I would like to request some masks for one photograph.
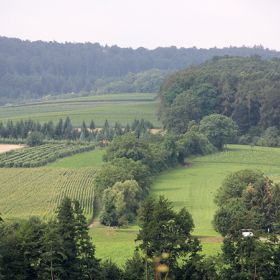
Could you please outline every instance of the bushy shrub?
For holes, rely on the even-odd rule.
[[[180,153],[180,158],[183,159],[188,156],[195,155],[204,155],[212,153],[216,151],[216,149],[210,142],[206,136],[198,132],[193,131],[189,131],[181,137],[181,138],[178,142],[179,149]]]
[[[32,147],[34,146],[38,146],[43,144],[44,136],[41,132],[35,131],[36,132],[31,132],[28,136],[26,140],[27,145]]]

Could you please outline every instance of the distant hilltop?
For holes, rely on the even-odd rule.
[[[4,104],[18,100],[37,99],[47,95],[55,95],[74,92],[75,93],[140,92],[157,92],[163,80],[170,72],[186,68],[190,66],[199,64],[216,56],[260,56],[266,59],[275,57],[280,58],[280,52],[263,48],[262,46],[248,47],[236,47],[201,49],[195,47],[191,48],[161,47],[151,50],[140,47],[136,49],[128,48],[121,48],[117,46],[102,46],[97,43],[63,43],[36,41],[32,42],[13,38],[0,37],[0,104]]]

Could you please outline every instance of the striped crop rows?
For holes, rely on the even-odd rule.
[[[95,148],[94,144],[80,143],[68,143],[57,143],[45,144],[40,146],[34,147],[27,147],[22,149],[16,150],[0,155],[0,167],[36,167],[45,165],[58,159],[64,157],[72,155],[78,153],[91,150]]]
[[[62,199],[66,196],[79,201],[87,218],[90,219],[93,214],[94,188],[93,182],[95,170],[90,168],[82,169],[69,169],[35,168],[18,168],[16,169],[4,168],[0,170],[0,212],[4,218],[27,218],[31,216],[38,216],[48,218],[53,216]]]

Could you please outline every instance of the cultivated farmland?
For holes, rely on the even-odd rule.
[[[52,162],[60,158],[87,151],[95,149],[95,144],[79,143],[71,143],[61,142],[63,143],[46,144],[34,147],[28,147],[18,150],[11,151],[0,155],[0,167],[36,167],[45,165],[50,162]]]
[[[94,188],[93,181],[95,170],[90,168],[80,169],[63,169],[41,168],[19,168],[15,169],[9,168],[4,168],[0,170],[0,212],[4,219],[20,219],[27,218],[31,216],[37,216],[45,218],[49,218],[53,216],[57,207],[65,196],[79,200],[86,216],[89,220],[93,214]]]
[[[83,97],[70,99],[58,100],[50,100],[42,102],[30,104],[26,104],[15,106],[0,107],[0,120],[4,122],[8,120],[16,121],[21,120],[31,119],[34,121],[45,122],[52,121],[56,123],[60,118],[64,119],[69,116],[74,126],[79,127],[81,126],[83,120],[89,123],[93,119],[96,125],[97,126],[102,127],[106,119],[113,125],[116,121],[121,123],[124,126],[132,123],[134,119],[144,119],[151,122],[157,127],[161,126],[157,118],[156,114],[158,103],[155,99],[156,95],[154,94],[118,94],[98,96]]]

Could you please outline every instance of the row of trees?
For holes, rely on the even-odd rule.
[[[232,118],[238,125],[242,135],[251,132],[260,133],[256,136],[261,136],[264,130],[270,127],[280,128],[279,110],[280,106],[279,89],[280,65],[279,59],[263,60],[259,57],[244,58],[238,57],[222,57],[215,58],[197,67],[193,67],[170,76],[162,86],[160,95],[161,101],[160,116],[166,129],[181,133],[187,131],[189,123],[193,121],[199,122],[203,117],[214,113],[221,114]]]
[[[155,174],[178,163],[177,159],[176,140],[171,136],[166,136],[147,134],[139,138],[134,134],[129,133],[116,138],[112,141],[108,147],[104,158],[106,162],[97,174],[95,178],[95,188],[100,200],[102,200],[103,209],[101,215],[101,222],[107,225],[116,226],[127,224],[134,221],[141,201],[147,196],[152,179]]]
[[[34,217],[27,221],[3,224],[3,220],[0,226],[0,279],[7,280],[50,279],[66,279],[102,279],[98,276],[101,274],[99,262],[95,257],[95,249],[88,234],[88,228],[81,208],[78,202],[65,198],[58,209],[57,216],[55,220],[44,223],[38,218]]]
[[[192,217],[184,207],[176,213],[167,199],[161,197],[155,200],[150,198],[142,203],[139,212],[139,232],[137,236],[137,245],[133,257],[127,260],[122,269],[109,260],[98,260],[95,255],[95,248],[89,235],[84,216],[78,202],[65,198],[58,209],[56,220],[43,222],[37,218],[30,218],[30,220],[17,223],[5,223],[0,219],[0,280],[56,279],[63,280],[69,279],[93,280],[150,280],[154,279],[207,280],[262,279],[277,280],[280,276],[280,248],[279,241],[276,235],[271,235],[266,239],[262,241],[255,236],[251,237],[242,237],[242,235],[228,236],[224,239],[220,255],[205,257],[201,252],[201,245],[198,239],[194,238],[191,234],[194,228]]]
[[[192,155],[203,155],[215,152],[218,149],[222,149],[225,144],[237,134],[237,127],[232,120],[222,115],[212,115],[204,118],[199,125],[194,124],[186,134],[179,135],[161,134],[154,135],[147,133],[139,136],[134,133],[127,133],[121,136],[114,138],[107,148],[104,158],[106,162],[97,174],[95,178],[95,189],[103,206],[101,216],[101,222],[106,225],[113,226],[118,226],[130,223],[134,221],[141,201],[147,196],[152,179],[158,173],[171,167],[175,166],[179,163],[184,164],[185,158]]]
[[[154,126],[149,122],[142,119],[140,120],[135,119],[132,124],[123,128],[121,124],[117,122],[112,127],[107,120],[106,120],[102,128],[97,128],[93,120],[89,123],[88,127],[84,120],[79,129],[73,126],[70,118],[67,116],[65,120],[61,119],[55,124],[51,121],[42,124],[31,120],[19,121],[15,122],[8,120],[6,124],[0,121],[0,138],[5,139],[7,138],[12,140],[15,139],[20,140],[27,139],[30,133],[36,132],[37,138],[49,140],[77,140],[100,141],[111,141],[115,137],[128,132],[134,132],[139,137],[149,131]]]

